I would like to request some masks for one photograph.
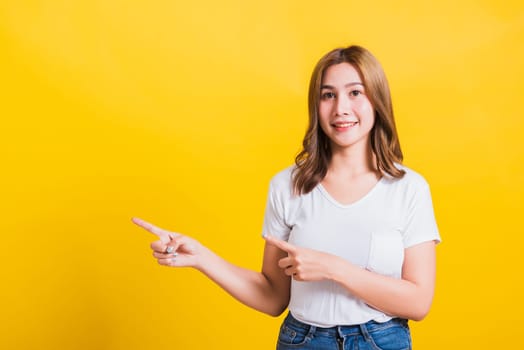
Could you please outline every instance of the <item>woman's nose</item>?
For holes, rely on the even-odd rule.
[[[336,101],[336,111],[337,115],[349,115],[351,111],[351,102],[347,96],[340,96]]]

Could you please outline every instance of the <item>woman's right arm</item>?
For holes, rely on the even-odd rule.
[[[259,311],[263,312],[272,316],[278,316],[285,310],[289,302],[290,284],[290,277],[285,275],[282,270],[278,267],[278,261],[284,257],[281,251],[273,246],[266,244],[264,251],[264,258],[261,272],[254,271],[234,265],[223,259],[208,249],[203,247],[199,266],[194,266],[235,298],[244,304]]]
[[[161,229],[140,219],[133,219],[134,223],[159,237],[161,239],[152,243],[153,254],[161,265],[176,267],[192,267],[200,271],[240,302],[254,309],[273,316],[278,316],[285,310],[289,302],[290,286],[290,279],[278,266],[278,261],[287,256],[285,252],[266,242],[261,273],[231,264],[194,239],[187,236],[174,233]]]

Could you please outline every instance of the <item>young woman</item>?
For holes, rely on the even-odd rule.
[[[263,228],[263,236],[266,241],[261,273],[232,265],[192,238],[163,230],[139,219],[132,219],[135,223],[161,238],[150,245],[160,265],[178,267],[190,266],[199,270],[241,302],[257,310],[277,317],[288,307],[289,312],[281,327],[276,349],[412,349],[407,319],[422,320],[428,312],[433,298],[435,275],[435,245],[440,239],[434,216],[429,188],[424,178],[401,164],[402,156],[395,125],[388,83],[379,63],[370,52],[358,45],[329,51],[318,63],[313,72],[309,89],[309,125],[303,143],[303,149],[296,158],[295,165],[280,172],[271,180]]]

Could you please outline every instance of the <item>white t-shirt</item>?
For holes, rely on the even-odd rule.
[[[263,235],[272,235],[297,246],[318,250],[339,256],[360,267],[385,275],[400,279],[404,255],[404,249],[426,241],[441,241],[435,220],[429,186],[423,177],[406,167],[399,166],[407,172],[401,180],[383,176],[378,182],[364,197],[349,205],[340,204],[319,184],[308,194],[297,196],[293,195],[292,176],[293,167],[289,167],[276,175],[271,179],[263,227]],[[340,285],[332,281],[304,282],[292,280],[289,310],[295,318],[305,323],[320,327],[361,324],[371,320],[382,322],[389,320],[391,316],[373,308],[351,294]]]

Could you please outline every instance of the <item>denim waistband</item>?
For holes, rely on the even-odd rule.
[[[327,328],[319,327],[304,323],[296,319],[289,312],[284,322],[300,328],[310,334],[324,334],[328,336],[342,337],[354,335],[366,335],[370,333],[388,328],[397,325],[401,325],[407,328],[408,326],[408,320],[400,318],[394,318],[388,321],[384,322],[369,321],[363,324],[353,325],[347,325],[335,326]]]

